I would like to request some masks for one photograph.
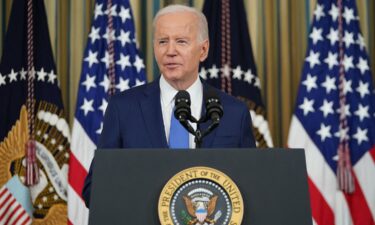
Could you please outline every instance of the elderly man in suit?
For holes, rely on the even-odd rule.
[[[191,114],[196,118],[200,118],[203,110],[203,97],[206,90],[212,87],[200,80],[198,74],[199,64],[207,58],[209,47],[208,28],[205,16],[194,8],[180,5],[171,5],[160,10],[154,18],[154,37],[153,44],[155,57],[161,73],[160,78],[148,84],[130,89],[112,97],[106,111],[103,129],[99,143],[97,148],[174,148],[172,141],[174,119],[173,112],[175,95],[180,90],[185,90],[191,95]],[[247,108],[242,102],[216,89],[215,90],[222,104],[224,114],[218,127],[203,139],[202,148],[225,148],[232,147],[236,148],[255,147],[255,143],[251,128],[251,118]],[[89,205],[91,180],[91,169],[85,181],[83,196],[87,206]],[[195,148],[194,136],[186,133],[188,141],[185,148]],[[209,121],[199,127],[203,130],[209,126]],[[195,129],[197,124],[191,124]]]

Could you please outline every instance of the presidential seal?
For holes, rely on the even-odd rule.
[[[236,225],[240,225],[243,217],[244,208],[242,196],[236,184],[225,174],[215,169],[207,167],[193,167],[184,170],[178,173],[170,179],[164,187],[159,198],[158,208],[159,218],[162,225]]]

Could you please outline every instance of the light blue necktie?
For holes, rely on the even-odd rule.
[[[172,149],[185,149],[189,148],[189,134],[188,132],[180,123],[175,117],[173,111],[174,113],[174,109],[172,112],[170,129],[169,138],[169,148]]]

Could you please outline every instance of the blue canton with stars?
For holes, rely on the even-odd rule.
[[[96,3],[92,25],[84,55],[81,76],[79,86],[76,111],[75,116],[92,141],[96,144],[102,129],[102,123],[104,114],[108,103],[110,83],[108,72],[110,61],[108,50],[108,37],[112,37],[114,41],[114,56],[116,89],[116,93],[124,91],[131,87],[140,85],[146,83],[145,67],[137,49],[135,35],[135,29],[130,4],[128,0],[112,0],[112,8],[107,10],[107,0],[97,0]],[[110,32],[107,26],[108,17],[108,13],[111,13],[113,20],[113,32]]]
[[[295,114],[304,126],[308,134],[320,151],[331,168],[336,172],[337,154],[340,138],[348,138],[352,164],[357,163],[366,152],[374,148],[375,140],[375,97],[372,84],[372,77],[363,37],[361,36],[355,0],[344,0],[342,9],[343,27],[343,38],[345,78],[344,91],[346,98],[345,112],[349,130],[339,133],[339,110],[340,106],[339,99],[339,32],[338,27],[339,9],[335,1],[319,0],[314,15],[314,19],[309,37],[309,45],[300,84]]]

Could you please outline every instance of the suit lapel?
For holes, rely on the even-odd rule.
[[[145,89],[144,94],[144,98],[140,102],[142,114],[147,128],[150,139],[152,143],[152,147],[159,147],[168,148],[165,133],[160,100],[160,94],[159,79],[158,79],[151,83],[149,87]]]

